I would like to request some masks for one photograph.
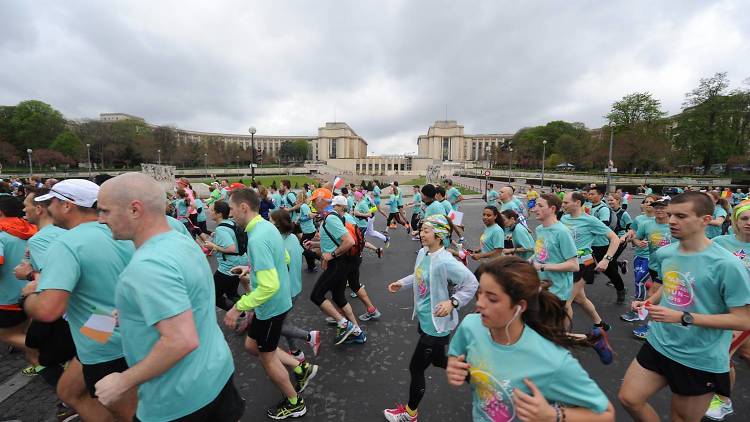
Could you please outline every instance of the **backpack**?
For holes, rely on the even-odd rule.
[[[630,226],[622,227],[621,224],[622,217],[625,212],[624,208],[617,211],[610,208],[610,218],[609,227],[616,233],[617,233],[623,230],[628,230]]]
[[[248,239],[247,232],[236,224],[222,223],[216,227],[225,227],[229,228],[233,231],[236,241],[237,251],[230,253],[222,253],[224,261],[227,255],[236,255],[240,256],[247,253]]]
[[[724,235],[728,234],[729,227],[731,226],[731,219],[727,217],[726,216],[723,222],[722,221],[721,230],[721,234]]]
[[[347,252],[347,256],[356,257],[361,256],[365,242],[362,232],[353,224],[346,222],[345,218],[333,213],[336,216],[341,220],[347,230],[354,240],[354,244]],[[321,226],[328,236],[338,248],[340,244],[328,230],[325,226],[325,219],[321,225]]]

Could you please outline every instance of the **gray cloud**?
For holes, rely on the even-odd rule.
[[[749,75],[750,5],[743,1],[587,2],[455,2],[427,0],[370,2],[303,1],[265,2],[223,1],[188,5],[183,2],[3,2],[0,24],[0,103],[8,105],[33,97],[50,103],[70,118],[95,117],[101,112],[121,111],[142,116],[151,122],[204,131],[243,133],[252,124],[263,134],[312,134],[327,120],[346,121],[369,142],[371,153],[416,152],[416,137],[448,111],[448,117],[464,124],[467,133],[512,133],[522,127],[556,120],[581,121],[593,128],[600,125],[612,102],[633,91],[651,91],[670,113],[677,113],[685,93],[694,87],[698,79],[725,70],[736,84]]]

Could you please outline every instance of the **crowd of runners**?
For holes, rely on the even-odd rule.
[[[677,421],[722,420],[732,412],[733,353],[749,356],[750,306],[750,202],[742,191],[686,189],[671,196],[656,195],[644,185],[642,201],[623,191],[609,192],[595,185],[572,191],[526,189],[524,202],[511,186],[488,185],[481,217],[460,212],[464,196],[451,181],[414,187],[410,200],[396,181],[387,186],[344,184],[340,178],[319,187],[292,188],[290,181],[269,187],[218,180],[210,186],[208,197],[200,198],[186,179],[178,179],[171,193],[146,174],[128,173],[113,178],[0,181],[0,342],[24,353],[29,364],[22,372],[56,385],[59,421],[77,416],[86,421],[237,421],[246,407],[234,381],[234,360],[221,326],[245,335],[244,350],[258,360],[282,398],[266,412],[271,419],[298,418],[308,411],[302,394],[321,369],[314,363],[323,338],[339,347],[367,347],[366,324],[383,316],[359,279],[362,259],[386,259],[393,231],[404,230],[415,243],[414,271],[379,288],[412,294],[417,343],[409,364],[409,390],[388,392],[404,402],[382,412],[387,421],[416,422],[426,389],[425,371],[430,365],[444,369],[449,385],[471,384],[474,421],[614,421],[613,399],[619,401],[634,421],[659,421],[648,400],[667,386],[671,392],[671,419]],[[607,397],[569,350],[586,348],[608,366],[614,357],[606,335],[614,321],[604,321],[584,289],[602,272],[614,288],[616,304],[631,303],[620,319],[634,325],[633,335],[645,341],[624,375],[618,397]],[[336,332],[329,341],[318,327],[301,327],[294,315],[296,303],[310,299]],[[466,239],[461,221],[480,218],[485,227],[479,239]],[[591,329],[575,333],[571,321],[577,307],[591,319]],[[302,296],[302,271],[319,274],[307,297]],[[632,264],[620,257],[629,246],[636,250]],[[387,220],[384,232],[374,229],[378,213]],[[634,219],[628,212],[628,205],[642,209]],[[468,260],[481,262],[477,271],[469,271]],[[468,314],[461,320],[458,310],[468,307]],[[631,271],[633,284],[622,278]],[[539,224],[530,230],[529,218]]]

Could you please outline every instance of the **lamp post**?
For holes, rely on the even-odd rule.
[[[86,145],[87,151],[88,163],[88,167],[89,179],[91,179],[92,175],[91,157],[90,150],[90,145],[88,142]]]
[[[509,148],[509,168],[508,179],[508,183],[511,184],[512,170],[512,159],[513,147]]]
[[[204,169],[206,178],[208,178],[207,163],[208,158],[207,153],[204,153]]]
[[[610,130],[611,128],[610,137],[609,148],[607,168],[607,192],[610,192],[611,188],[611,175],[613,163],[612,160],[613,143],[614,135],[614,125],[610,121]]]
[[[254,135],[256,132],[256,128],[252,126],[249,128],[249,132],[251,135],[251,145],[252,153],[251,174],[251,178],[254,183],[255,180],[255,172],[256,156],[256,152],[254,144]]]
[[[240,177],[239,160],[239,155],[236,155],[235,157],[236,161],[237,175],[238,179]]]
[[[161,149],[157,149],[158,159],[158,161],[157,161],[160,166],[161,164]]]
[[[31,178],[33,175],[32,156],[32,149],[28,148],[26,151],[28,155],[29,169],[29,177]]]
[[[543,140],[543,152],[542,161],[541,178],[541,182],[540,191],[543,191],[544,181],[545,168],[546,148],[547,140]]]

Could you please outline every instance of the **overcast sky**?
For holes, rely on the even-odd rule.
[[[699,79],[726,70],[735,87],[750,76],[750,1],[723,1],[421,1],[126,1],[9,1],[0,2],[0,104],[13,104],[26,99],[38,99],[51,104],[69,118],[96,118],[100,112],[123,112],[138,115],[153,123],[201,131],[245,133],[254,124],[262,135],[314,135],[326,121],[344,121],[368,141],[370,153],[416,152],[416,139],[435,121],[447,117],[464,125],[466,133],[513,133],[523,127],[543,124],[552,120],[580,121],[591,127],[600,127],[612,103],[628,93],[650,90],[670,114],[678,112],[685,93],[695,87]]]

